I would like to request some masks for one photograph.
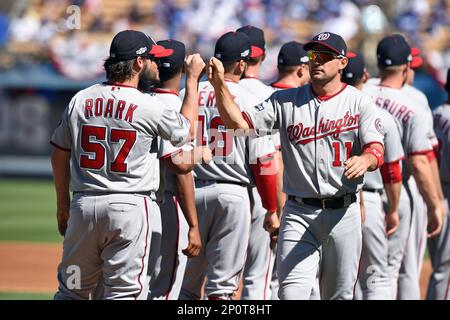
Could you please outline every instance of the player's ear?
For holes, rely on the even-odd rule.
[[[339,62],[338,68],[341,70],[345,69],[345,67],[346,67],[348,63],[348,58],[346,57],[344,57],[340,59]]]
[[[370,76],[369,73],[365,67],[364,69],[363,78],[362,76],[363,83],[366,83],[368,80]]]

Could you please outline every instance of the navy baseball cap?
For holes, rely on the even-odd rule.
[[[150,37],[139,31],[131,30],[125,30],[116,34],[113,39],[111,43],[110,50],[110,58],[120,61],[126,60],[130,60],[140,56],[146,58],[151,58],[156,55],[163,56],[168,54],[164,47],[157,45],[155,41]]]
[[[411,48],[407,42],[404,37],[398,34],[394,34],[388,36],[384,38],[378,43],[377,50],[377,56],[378,64],[385,67],[403,65],[408,63],[412,61]]]
[[[164,55],[166,56],[161,57],[157,54],[154,56],[159,59],[160,65],[160,69],[164,71],[179,70],[183,66],[186,54],[185,46],[182,42],[175,40],[169,39],[167,40],[162,40],[157,42],[157,45],[164,47],[169,55]]]
[[[277,61],[279,66],[296,66],[308,63],[309,59],[306,52],[303,48],[303,44],[295,41],[285,43],[281,48],[278,57]]]
[[[255,58],[260,56],[264,54],[265,50],[265,45],[264,32],[262,29],[249,25],[247,25],[236,30],[237,32],[241,32],[246,34],[249,37],[251,46],[251,58]]]
[[[341,56],[346,56],[347,52],[347,46],[343,38],[336,34],[329,32],[322,32],[314,37],[303,46],[304,50],[308,51],[313,49],[317,44],[319,44],[328,48],[333,52]]]
[[[358,80],[362,78],[364,74],[365,65],[363,57],[361,54],[357,54],[353,52],[348,52],[347,55],[348,60],[348,64],[347,65],[343,71],[342,76],[342,81],[346,83],[353,83]]]
[[[218,59],[224,62],[238,61],[243,60],[248,60],[251,55],[251,49],[250,40],[248,36],[244,33],[240,32],[228,32],[221,36],[217,41],[215,47],[214,56]]]

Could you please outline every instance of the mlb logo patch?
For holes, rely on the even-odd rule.
[[[264,110],[264,106],[261,104],[257,105],[256,104],[255,108],[258,112],[259,110],[259,112]]]

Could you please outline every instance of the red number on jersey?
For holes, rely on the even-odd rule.
[[[208,144],[212,151],[213,156],[225,157],[230,155],[233,149],[233,137],[226,130],[226,128],[221,118],[219,117],[215,117],[211,119],[209,134],[211,136]],[[197,137],[197,145],[205,146],[207,141],[205,131],[206,127],[205,123],[206,115],[199,115],[199,127]]]
[[[80,155],[80,167],[82,168],[100,170],[104,166],[105,160],[105,149],[103,145],[99,142],[91,142],[91,137],[98,141],[104,141],[106,138],[106,127],[82,126],[81,135],[81,147],[83,151],[89,153],[93,153],[94,157],[92,159],[86,155]]]
[[[134,145],[136,140],[136,131],[132,130],[111,129],[111,136],[110,138],[111,142],[118,142],[121,140],[125,140],[115,160],[111,164],[111,171],[116,172],[127,172],[127,165],[125,161],[130,151]]]
[[[233,144],[233,137],[228,133],[224,123],[220,117],[216,117],[212,119],[211,118],[210,131],[211,138],[209,143],[211,147],[212,153],[215,156],[225,157],[229,156],[232,150]]]
[[[342,162],[340,158],[341,145],[340,142],[336,141],[332,143],[332,146],[334,150],[334,160],[332,163],[333,166],[336,167],[342,166]],[[350,157],[352,148],[352,142],[345,142],[346,155],[346,159],[348,159]]]
[[[81,146],[83,151],[89,153],[94,153],[93,159],[86,155],[80,155],[80,168],[101,170],[105,164],[106,150],[103,144],[98,141],[106,141],[106,127],[97,127],[84,125],[81,130]],[[125,140],[115,160],[111,164],[111,171],[123,173],[127,171],[127,165],[125,161],[136,140],[136,132],[133,130],[111,129],[110,142],[115,143],[120,142],[120,140]],[[90,141],[92,136],[96,141]]]

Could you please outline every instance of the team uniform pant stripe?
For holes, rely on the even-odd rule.
[[[144,268],[144,262],[145,260],[148,242],[149,229],[148,214],[148,209],[146,197],[144,197],[144,202],[146,217],[145,215],[146,223],[146,234],[145,241],[144,254],[142,258],[142,265],[141,270],[138,276],[138,282],[140,286],[140,290],[138,294],[137,294],[135,298],[136,300],[138,296],[139,297],[143,289],[143,284],[142,286],[141,278]]]
[[[167,301],[169,299],[169,295],[174,283],[175,279],[177,261],[178,255],[179,244],[180,238],[179,240],[180,234],[180,223],[179,218],[178,203],[176,198],[174,195],[173,200],[175,208],[177,223],[177,241],[175,245],[174,258],[173,263],[172,272],[168,288],[165,297]]]
[[[272,252],[271,251],[270,245],[269,243],[269,248],[268,253],[269,257],[268,261],[268,265],[265,276],[265,282],[263,294],[263,300],[266,300],[266,295],[268,283],[268,277],[271,267]]]

